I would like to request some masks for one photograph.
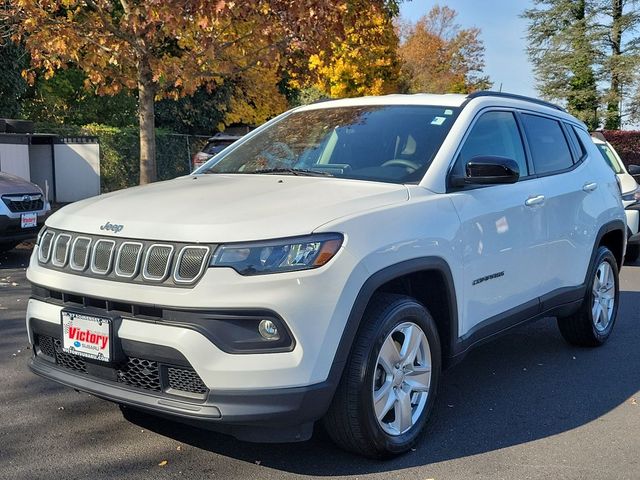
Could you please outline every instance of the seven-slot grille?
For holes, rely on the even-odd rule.
[[[44,201],[41,194],[26,194],[22,195],[8,195],[2,196],[2,200],[12,213],[27,212],[32,212],[42,210],[44,206]]]
[[[158,243],[150,241],[102,237],[91,235],[63,232],[47,229],[39,238],[38,259],[40,264],[45,267],[82,275],[125,282],[187,287],[192,286],[203,274],[208,264],[211,254],[215,249],[215,245],[192,245],[180,243]]]

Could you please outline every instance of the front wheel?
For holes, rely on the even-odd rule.
[[[615,257],[607,247],[601,246],[597,251],[587,287],[584,300],[579,310],[573,315],[558,319],[559,330],[566,341],[573,345],[589,347],[599,346],[605,343],[611,334],[617,315],[619,299],[619,284],[618,267]]]
[[[378,294],[369,305],[365,313],[362,324],[331,406],[324,420],[325,428],[333,440],[344,449],[370,457],[387,457],[405,452],[413,446],[427,421],[434,404],[441,368],[441,353],[439,339],[435,322],[425,307],[409,296],[390,294]]]

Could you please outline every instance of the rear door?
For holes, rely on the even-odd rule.
[[[582,140],[579,140],[574,126],[554,118],[534,114],[522,113],[521,118],[531,155],[533,167],[541,193],[544,197],[543,211],[548,229],[548,236],[545,259],[545,274],[542,279],[543,292],[543,310],[563,300],[556,298],[556,302],[545,301],[561,293],[560,288],[579,286],[584,280],[598,223],[597,217],[602,208],[600,204],[598,192],[599,184],[586,163],[587,153]]]

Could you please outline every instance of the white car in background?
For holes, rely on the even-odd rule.
[[[607,142],[604,136],[601,132],[596,132],[592,134],[592,139],[607,162],[615,172],[618,179],[622,194],[622,198],[626,216],[628,240],[625,261],[629,263],[635,263],[640,255],[640,188],[634,178],[627,170],[620,157],[611,144]],[[640,173],[640,167],[632,164],[629,168],[635,168],[633,172]]]

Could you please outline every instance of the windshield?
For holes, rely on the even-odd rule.
[[[324,108],[294,112],[269,126],[235,148],[223,153],[205,165],[198,173],[278,174],[332,176],[345,178],[400,183],[418,182],[424,175],[457,116],[459,109],[430,106],[359,106],[354,107]]]
[[[599,150],[609,165],[614,171],[616,174],[620,174],[624,173],[624,170],[611,150],[607,145],[603,144],[596,144]]]

